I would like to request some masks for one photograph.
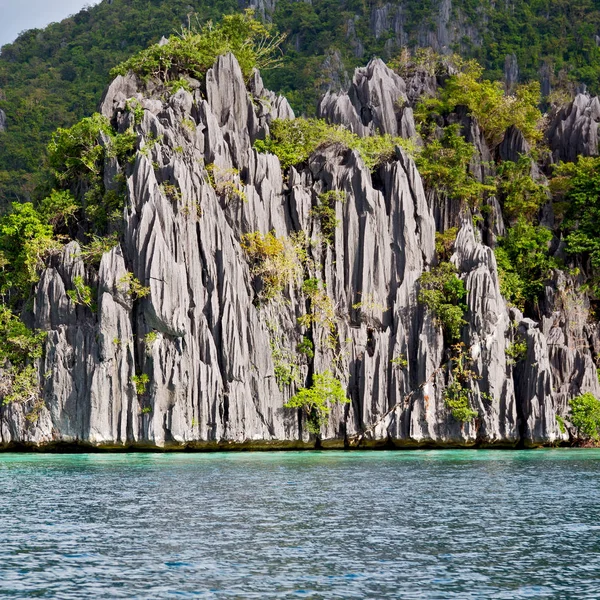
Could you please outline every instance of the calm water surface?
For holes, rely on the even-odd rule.
[[[546,450],[542,451],[460,451],[260,453],[250,454],[0,455],[0,598],[117,598],[311,598],[315,599],[452,598],[600,598],[600,450]]]

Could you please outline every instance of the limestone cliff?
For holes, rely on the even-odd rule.
[[[474,408],[479,416],[470,423],[457,422],[446,405],[443,392],[452,378],[441,328],[417,300],[419,276],[435,264],[435,230],[446,228],[436,198],[426,193],[414,162],[398,147],[395,158],[371,174],[357,153],[335,144],[316,151],[302,168],[290,168],[284,175],[277,156],[257,153],[252,144],[267,134],[273,119],[294,118],[287,101],[265,90],[257,73],[247,89],[235,57],[221,56],[207,74],[204,92],[180,90],[166,99],[141,88],[133,77],[118,77],[107,92],[101,110],[122,131],[134,123],[127,100],[135,96],[143,108],[143,118],[133,126],[138,137],[136,161],[126,172],[128,196],[120,244],[104,255],[97,271],[85,265],[77,242],[69,243],[40,278],[33,308],[34,326],[49,332],[39,370],[43,405],[13,403],[0,408],[2,446],[76,444],[104,447],[214,448],[269,447],[419,446],[526,445],[550,444],[568,440],[568,432],[561,433],[555,416],[566,415],[569,397],[588,390],[600,397],[600,388],[592,356],[600,347],[599,327],[588,324],[586,299],[577,293],[576,282],[563,277],[549,290],[539,323],[508,307],[500,294],[494,250],[483,243],[483,225],[474,228],[470,214],[458,212],[452,218],[461,225],[452,258],[467,288],[467,313],[461,337],[472,359]],[[310,215],[319,194],[332,190],[344,192],[346,201],[335,205],[339,222],[330,245],[308,244],[311,274],[321,280],[335,314],[335,341],[316,331],[313,357],[300,357],[296,349],[305,332],[297,320],[306,312],[306,297],[290,284],[279,302],[256,302],[260,290],[241,245],[242,235],[256,231],[284,236],[301,231],[316,241],[321,224]],[[409,102],[412,87],[376,60],[357,72],[349,92],[325,97],[320,112],[331,121],[347,124],[362,136],[380,130],[409,137],[415,131]],[[334,407],[317,443],[299,411],[283,408],[299,386],[309,384],[312,373],[330,370],[341,380],[352,403]],[[97,291],[97,311],[74,303],[66,293],[79,275]],[[577,100],[571,113],[562,113],[551,139],[570,135],[577,110],[592,120],[594,111]],[[281,385],[276,376],[277,354],[294,363],[297,382]],[[526,357],[515,366],[505,353],[517,335],[527,343]],[[149,295],[137,298],[127,281],[128,272],[149,288]],[[106,184],[124,168],[113,159],[105,165]],[[134,381],[145,373],[149,383],[140,389]],[[468,125],[477,137],[476,123]]]

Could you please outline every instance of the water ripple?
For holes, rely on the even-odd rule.
[[[600,567],[600,450],[552,450],[523,452],[477,451],[256,453],[251,454],[0,455],[0,598],[110,599],[183,598],[236,599],[306,598],[344,600],[398,598],[454,599],[597,598]]]

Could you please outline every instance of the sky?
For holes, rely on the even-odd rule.
[[[99,0],[0,0],[0,46],[13,41],[21,31],[34,28],[42,28],[52,22],[59,21],[80,11],[84,6],[97,4]]]

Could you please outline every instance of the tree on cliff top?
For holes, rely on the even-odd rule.
[[[278,62],[276,51],[285,36],[274,34],[272,26],[263,24],[255,19],[253,10],[247,10],[241,14],[226,15],[219,23],[214,24],[210,21],[198,27],[183,28],[180,34],[171,36],[167,42],[153,45],[114,68],[111,73],[114,76],[132,71],[143,79],[157,79],[163,82],[176,81],[184,75],[199,79],[203,78],[218,56],[231,52],[235,55],[246,81],[250,78],[254,69],[263,69],[275,66]]]

